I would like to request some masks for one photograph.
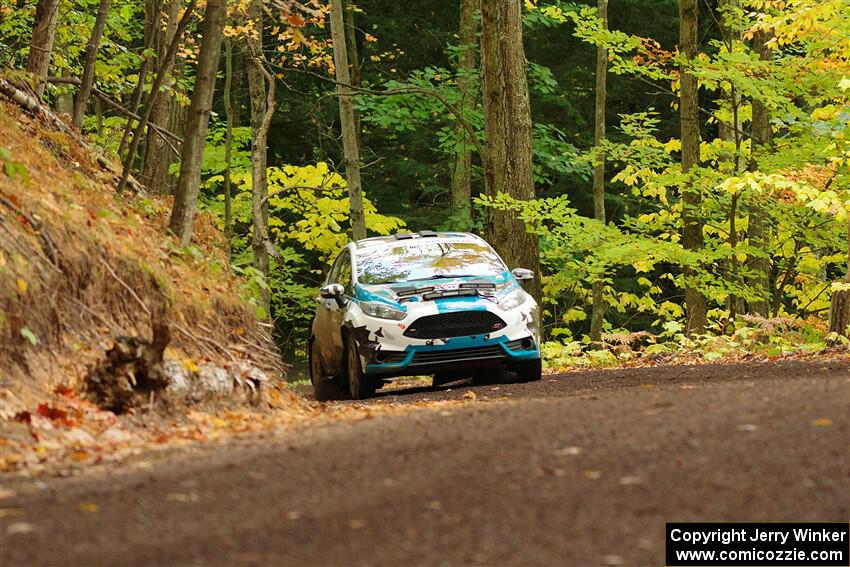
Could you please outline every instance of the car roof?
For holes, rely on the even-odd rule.
[[[459,232],[439,232],[426,230],[415,233],[397,233],[393,235],[376,237],[359,240],[353,243],[353,247],[358,250],[371,248],[393,244],[425,240],[433,238],[443,241],[448,240],[456,240],[459,242],[472,242],[487,243],[480,237],[471,233]]]

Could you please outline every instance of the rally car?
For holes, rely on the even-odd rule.
[[[539,310],[534,298],[523,290],[519,281],[535,277],[530,270],[519,268],[509,270],[497,253],[480,237],[468,233],[423,231],[360,240],[347,245],[336,258],[319,294],[309,341],[310,374],[317,400],[332,399],[345,392],[355,399],[368,398],[389,379],[401,376],[434,376],[435,384],[468,377],[485,377],[504,370],[516,373],[517,381],[537,381],[541,375]]]

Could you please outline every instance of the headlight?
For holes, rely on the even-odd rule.
[[[503,311],[509,311],[521,305],[526,301],[528,294],[520,288],[518,288],[506,294],[499,302],[498,305]]]
[[[405,318],[406,312],[392,307],[386,304],[378,302],[360,302],[360,308],[367,315],[378,318],[396,320],[401,320]]]

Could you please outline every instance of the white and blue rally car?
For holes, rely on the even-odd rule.
[[[520,268],[509,270],[495,251],[482,238],[468,233],[423,231],[360,240],[347,245],[337,257],[317,298],[317,307],[309,341],[310,375],[317,399],[333,399],[347,391],[354,400],[369,397],[388,379],[400,376],[434,375],[435,384],[468,377],[483,378],[505,369],[515,372],[519,381],[537,381],[541,375],[539,310],[536,301],[521,288],[520,281],[534,277],[532,271]]]

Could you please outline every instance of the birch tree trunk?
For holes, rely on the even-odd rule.
[[[606,135],[607,64],[608,53],[606,48],[601,45],[597,47],[595,98],[595,133],[594,140],[597,148],[602,144]],[[594,166],[593,187],[594,219],[606,223],[605,202],[605,167],[606,157],[604,153],[600,153]],[[592,310],[590,332],[590,340],[598,342],[601,338],[605,307],[603,298],[604,282],[600,280],[592,282]],[[608,0],[598,0],[597,10],[603,26],[607,31],[608,25]]]
[[[682,169],[686,175],[699,162],[699,150],[700,138],[698,110],[698,83],[696,77],[687,72],[686,64],[682,64],[680,68],[681,78],[680,108],[681,120]],[[683,247],[687,250],[701,251],[704,243],[703,223],[700,217],[701,194],[690,178],[682,187],[683,217]],[[695,287],[694,279],[696,275],[695,268],[687,267],[684,271],[686,282],[685,297],[688,334],[702,333],[707,325],[707,309],[705,296]],[[680,51],[688,62],[697,56],[697,39],[698,7],[697,0],[679,0],[680,28]]]
[[[357,133],[353,107],[352,93],[350,79],[342,4],[342,0],[331,0],[331,30],[334,49],[334,64],[337,84],[336,88],[339,101],[340,116],[350,207],[350,219],[353,240],[359,240],[366,237],[366,230],[360,174],[359,148],[357,142]]]
[[[77,127],[81,127],[94,84],[97,56],[111,5],[111,0],[100,0],[97,14],[85,54],[84,67],[79,92],[73,109],[73,122]]]
[[[461,98],[458,107],[465,117],[478,104],[475,96],[476,44],[476,36],[477,30],[476,13],[480,8],[480,0],[460,0],[460,17],[459,34],[460,48],[457,67],[457,83]],[[453,219],[458,229],[468,229],[471,225],[471,173],[472,143],[469,139],[469,134],[465,128],[461,126],[462,139],[461,146],[455,153],[452,172],[451,199]]]
[[[48,74],[58,16],[59,0],[39,0],[36,7],[35,19],[27,64],[27,71],[33,74],[38,80],[34,90],[40,98],[44,91]]]
[[[487,195],[494,197],[501,192],[524,201],[535,197],[532,169],[531,121],[526,62],[522,40],[522,0],[481,0],[481,47],[486,145],[485,183]],[[539,300],[540,294],[538,237],[529,231],[515,212],[496,211],[488,208],[485,217],[485,236],[511,268],[521,267],[533,270],[538,276],[527,284],[527,290]]]
[[[208,0],[202,28],[202,41],[198,57],[195,84],[188,113],[185,138],[181,151],[181,165],[174,205],[170,219],[169,228],[179,239],[184,247],[191,241],[193,222],[200,185],[200,170],[214,90],[217,67],[218,68],[226,8],[226,0]]]

